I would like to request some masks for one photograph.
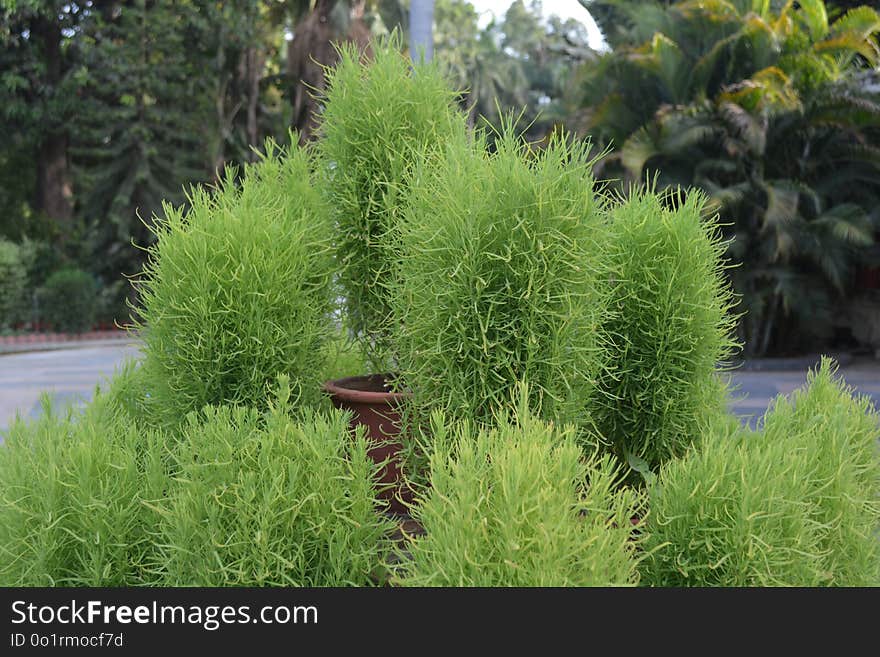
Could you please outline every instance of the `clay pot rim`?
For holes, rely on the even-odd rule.
[[[406,392],[390,392],[368,391],[347,387],[351,382],[367,380],[376,377],[382,377],[385,381],[393,375],[387,373],[346,377],[328,381],[323,384],[323,390],[340,400],[352,403],[360,403],[383,404],[389,405],[393,402],[401,401],[412,397],[412,393]]]

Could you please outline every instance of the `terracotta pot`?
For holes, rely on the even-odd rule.
[[[400,405],[411,396],[407,393],[390,392],[388,382],[390,374],[373,374],[371,375],[350,377],[326,382],[324,388],[336,408],[352,411],[351,427],[353,433],[357,424],[366,427],[366,437],[374,445],[367,452],[376,464],[386,462],[380,471],[378,481],[382,489],[378,497],[385,502],[387,511],[398,514],[408,513],[407,504],[412,502],[412,492],[403,480],[400,465]]]

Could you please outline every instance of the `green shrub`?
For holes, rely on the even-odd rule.
[[[427,531],[426,535],[409,542],[397,583],[408,586],[596,586],[637,584],[637,533],[630,520],[644,511],[642,496],[630,488],[619,489],[619,472],[610,454],[585,460],[572,428],[560,430],[521,413],[517,423],[504,421],[490,431],[476,430],[467,420],[448,429],[439,411],[431,416],[436,446],[430,461],[430,489],[414,508],[414,514]]]
[[[868,397],[860,397],[836,375],[836,367],[829,358],[824,358],[817,372],[809,372],[807,387],[794,393],[790,402],[782,397],[778,398],[765,417],[766,440],[784,442],[802,451],[804,461],[800,475],[810,485],[811,516],[821,536],[820,545],[824,554],[824,572],[830,574],[830,583],[845,586],[880,585],[880,542],[877,535],[880,524],[880,417]]]
[[[149,382],[140,360],[132,359],[127,359],[116,369],[112,377],[101,386],[102,391],[116,406],[141,427],[150,429],[152,417],[150,414],[149,401],[151,397]]]
[[[340,45],[340,59],[336,67],[326,69],[326,85],[318,146],[323,159],[326,194],[336,222],[340,282],[351,328],[365,344],[373,371],[386,371],[393,349],[389,343],[393,330],[389,323],[391,315],[388,285],[394,276],[394,262],[386,233],[394,229],[402,209],[402,198],[412,166],[423,151],[465,133],[466,120],[444,78],[435,66],[424,64],[414,71],[410,60],[400,52],[400,38],[396,33],[392,38],[372,43],[372,60],[368,62],[354,44]]]
[[[144,503],[160,497],[168,482],[163,463],[163,436],[152,432],[142,432],[108,395],[98,395],[86,410],[57,416],[45,400],[43,416],[29,424],[17,419],[6,432],[5,443],[0,450],[0,583],[4,586],[128,586],[144,584],[147,569],[154,560],[152,531],[159,517]]]
[[[600,433],[610,442],[617,456],[634,467],[655,470],[664,462],[682,455],[701,430],[702,418],[724,409],[726,395],[716,375],[716,365],[732,354],[732,296],[725,281],[722,259],[724,249],[715,220],[703,220],[706,199],[694,191],[685,197],[662,197],[650,191],[636,194],[615,206],[611,214],[611,236],[608,242],[609,313],[601,327],[601,339],[608,349],[607,367],[603,372],[593,408]],[[677,206],[673,211],[666,206],[672,202]]]
[[[395,310],[401,322],[401,372],[406,386],[413,391],[416,409],[440,408],[453,417],[487,421],[510,400],[518,381],[529,382],[530,407],[543,418],[580,424],[602,361],[595,335],[604,308],[597,281],[604,235],[601,201],[593,189],[588,144],[567,142],[564,137],[554,137],[545,150],[534,152],[509,130],[498,136],[496,153],[486,152],[480,139],[474,146],[465,137],[451,143],[440,156],[425,163],[414,176],[409,201],[399,237],[400,275],[394,290]]]
[[[26,292],[27,274],[25,264],[23,263],[19,247],[14,243],[0,238],[0,329],[10,328],[20,320],[26,307],[25,290]]]
[[[835,381],[828,361],[811,377],[807,388],[790,402],[780,399],[768,415],[764,433],[753,433],[721,421],[698,449],[692,450],[684,459],[667,462],[651,491],[651,504],[643,579],[647,584],[661,586],[875,586],[880,584],[880,551],[876,533],[880,524],[877,441],[880,436],[880,420],[866,399],[853,399],[841,382]]]
[[[381,566],[384,536],[392,527],[375,510],[372,478],[377,468],[367,456],[368,444],[361,433],[353,441],[348,438],[348,417],[336,411],[327,417],[309,413],[300,424],[288,418],[282,393],[280,406],[270,413],[264,429],[260,416],[253,408],[207,407],[201,417],[191,414],[185,427],[176,466],[177,486],[161,512],[162,585],[234,586],[323,586],[368,585],[372,574]]]
[[[156,239],[139,285],[143,305],[136,326],[142,330],[145,358],[144,369],[151,386],[151,406],[161,418],[176,424],[188,413],[207,404],[230,403],[264,407],[268,389],[278,374],[289,374],[296,395],[302,403],[316,403],[320,397],[320,380],[326,354],[325,341],[333,329],[329,314],[333,304],[330,286],[333,269],[329,218],[318,192],[311,186],[309,156],[301,149],[280,152],[270,143],[261,162],[247,167],[238,183],[230,170],[216,190],[194,189],[188,211],[165,206],[165,219],[155,226]]]
[[[360,343],[348,339],[341,333],[337,333],[327,344],[327,359],[323,376],[323,380],[332,380],[350,376],[355,372],[367,372],[367,366],[365,355]]]
[[[90,330],[94,324],[98,303],[98,287],[95,278],[87,272],[77,269],[62,269],[50,275],[39,292],[40,312],[42,319],[50,324],[54,330],[67,333],[80,333]]]

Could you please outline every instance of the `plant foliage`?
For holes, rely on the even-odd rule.
[[[176,458],[177,485],[161,509],[160,584],[168,586],[327,586],[368,585],[375,570],[381,563],[384,536],[391,525],[376,512],[373,477],[377,468],[367,455],[368,444],[361,431],[350,441],[347,415],[336,411],[329,416],[307,413],[300,422],[289,418],[289,385],[282,380],[279,397],[263,426],[259,412],[241,407],[206,407],[201,415],[190,414]]]
[[[90,330],[95,322],[98,303],[98,285],[94,276],[82,270],[66,268],[51,274],[39,291],[41,316],[57,331],[63,332],[80,333]]]
[[[206,404],[235,403],[263,407],[269,386],[278,374],[290,374],[295,396],[305,403],[317,402],[327,339],[332,327],[330,313],[332,306],[331,279],[333,271],[329,218],[319,193],[311,186],[309,156],[300,149],[281,151],[269,144],[266,156],[257,164],[246,167],[238,183],[231,169],[216,190],[194,188],[189,211],[166,206],[164,220],[156,225],[157,243],[149,249],[150,259],[139,282],[143,303],[137,326],[143,330],[145,369],[152,387],[154,407],[164,418],[177,421]]]
[[[599,394],[595,395],[594,414],[599,432],[610,442],[617,456],[631,464],[642,460],[652,471],[668,460],[682,455],[701,428],[701,418],[724,408],[725,396],[716,374],[716,364],[730,357],[733,347],[732,297],[724,273],[722,259],[724,247],[716,220],[705,218],[705,198],[697,192],[672,196],[636,191],[611,211],[611,236],[607,243],[610,312],[606,314],[600,330],[603,342],[609,351],[600,377]]]
[[[691,451],[686,458],[666,464],[651,494],[651,509],[643,577],[647,584],[664,586],[877,586],[880,581],[880,545],[877,540],[880,512],[878,502],[880,462],[877,441],[880,436],[880,419],[867,398],[854,398],[841,381],[835,379],[833,366],[826,358],[818,371],[810,374],[807,386],[790,400],[779,399],[767,417],[763,433],[752,433],[726,421],[719,424],[698,450]]]
[[[438,411],[432,415],[432,428],[437,446],[430,460],[430,488],[413,512],[428,533],[405,546],[408,554],[396,581],[404,586],[614,586],[638,583],[637,561],[638,534],[630,519],[644,512],[642,495],[631,488],[619,488],[620,472],[611,455],[584,457],[572,427],[558,429],[527,414],[521,401],[519,416],[502,420],[495,429],[481,431],[468,421],[450,425]]]
[[[437,406],[453,417],[485,422],[508,403],[519,380],[529,382],[530,406],[542,418],[579,423],[599,371],[601,351],[595,337],[603,308],[597,280],[605,230],[601,200],[593,190],[589,145],[555,136],[544,151],[533,150],[508,129],[498,136],[496,153],[488,153],[479,137],[475,145],[465,138],[452,142],[435,159],[427,159],[414,178],[399,238],[400,273],[393,296],[401,331],[401,373],[420,411]]]
[[[48,401],[44,401],[42,416],[30,424],[19,418],[8,428],[0,455],[0,580],[3,586],[131,586],[144,584],[152,561],[153,531],[157,517],[143,502],[161,496],[168,482],[163,462],[164,442],[160,433],[142,431],[109,395],[99,395],[82,413],[54,414]]]
[[[391,340],[389,284],[394,279],[394,262],[388,235],[396,226],[402,210],[402,199],[411,169],[421,153],[465,133],[466,121],[456,102],[457,96],[435,66],[423,64],[414,70],[409,59],[400,52],[399,35],[395,34],[390,38],[372,43],[370,60],[353,44],[340,46],[338,65],[325,71],[327,87],[323,97],[324,108],[321,115],[318,146],[322,157],[326,195],[336,223],[339,276],[351,329],[364,342],[373,368],[384,372],[392,358]]]
[[[22,259],[20,249],[17,244],[0,238],[0,328],[11,328],[22,316],[25,303],[25,288],[27,281],[27,271]]]
[[[583,129],[601,144],[614,144],[617,151],[605,159],[604,176],[638,181],[655,172],[661,187],[699,187],[720,211],[729,243],[728,256],[739,265],[728,272],[746,310],[737,329],[750,355],[809,349],[829,339],[844,302],[853,289],[855,270],[862,264],[876,260],[870,250],[878,224],[880,161],[876,147],[880,105],[871,70],[880,60],[880,14],[866,5],[833,18],[821,0],[790,2],[704,2],[656,0],[595,0],[589,4],[614,48],[593,67],[583,67],[584,95]]]

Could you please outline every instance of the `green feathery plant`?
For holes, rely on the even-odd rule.
[[[790,401],[780,398],[767,417],[763,433],[753,433],[728,420],[719,421],[701,445],[682,459],[669,462],[651,488],[651,511],[642,576],[645,584],[659,586],[877,586],[880,582],[880,543],[876,540],[880,519],[878,502],[880,463],[877,441],[880,436],[880,419],[866,398],[853,398],[843,383],[834,379],[832,366],[826,359],[817,373],[811,373],[807,387]]]
[[[880,543],[877,539],[880,528],[880,418],[869,397],[857,395],[836,373],[836,364],[824,357],[818,370],[809,373],[806,387],[794,393],[790,402],[783,397],[778,398],[766,416],[764,430],[767,441],[785,441],[801,451],[806,462],[800,476],[810,483],[811,516],[821,536],[820,544],[824,554],[824,572],[831,574],[829,583],[846,586],[880,585]]]
[[[157,568],[158,584],[172,586],[321,586],[370,585],[373,572],[381,566],[384,537],[393,526],[376,512],[373,478],[377,469],[367,455],[368,443],[360,431],[352,441],[348,436],[348,416],[335,410],[329,417],[307,411],[300,422],[290,419],[290,381],[281,376],[278,397],[264,421],[255,409],[239,407],[206,407],[201,414],[189,414],[175,465],[178,475],[174,492],[160,510],[161,553]]]
[[[57,415],[45,399],[41,418],[30,422],[16,420],[7,432],[0,454],[0,583],[4,586],[132,586],[144,584],[153,559],[153,530],[159,517],[144,503],[160,497],[168,482],[164,464],[164,436],[139,428],[109,395],[99,394],[84,411]]]
[[[432,413],[432,431],[437,445],[430,458],[430,488],[414,508],[414,514],[427,532],[424,537],[411,539],[406,546],[402,566],[393,581],[404,586],[612,586],[637,584],[639,533],[630,520],[644,512],[644,496],[632,488],[620,487],[620,472],[611,454],[593,455],[585,460],[573,426],[559,429],[528,414],[524,393],[517,416],[503,419],[491,430],[476,429],[470,421],[448,425],[440,411]]]
[[[401,37],[396,33],[389,38],[373,42],[370,61],[353,43],[339,46],[339,64],[325,70],[326,82],[319,132],[326,195],[336,223],[339,280],[351,329],[364,347],[373,371],[385,371],[394,364],[393,329],[388,285],[394,278],[394,261],[387,235],[398,223],[409,173],[421,153],[466,132],[466,118],[457,103],[457,93],[451,90],[445,78],[434,65],[420,64],[416,69],[401,51]]]
[[[310,156],[296,147],[284,152],[269,141],[262,161],[245,168],[240,181],[230,169],[216,190],[194,188],[189,211],[166,206],[164,219],[154,227],[158,241],[148,249],[151,257],[139,282],[143,306],[136,327],[143,330],[146,378],[151,385],[151,408],[172,425],[206,404],[230,403],[264,407],[269,387],[279,373],[290,375],[295,394],[302,403],[316,403],[320,398],[320,378],[326,355],[325,344],[333,328],[331,319],[333,262],[330,219],[319,193],[310,183]]]
[[[593,189],[589,145],[555,135],[544,150],[532,150],[507,125],[498,136],[495,153],[488,153],[480,136],[475,143],[465,137],[450,141],[445,150],[417,167],[398,237],[400,266],[393,297],[401,327],[401,379],[413,391],[415,408],[425,418],[430,408],[440,408],[454,418],[486,422],[510,401],[517,381],[529,381],[530,406],[539,417],[580,425],[601,364],[596,332],[604,309],[598,282],[605,230],[601,200]]]
[[[663,463],[682,454],[700,431],[702,417],[724,408],[726,393],[716,374],[716,365],[730,356],[733,349],[733,297],[726,284],[722,261],[724,246],[715,220],[704,219],[704,197],[696,191],[682,195],[658,195],[650,190],[634,193],[615,207],[611,214],[611,238],[607,241],[609,298],[609,311],[601,328],[601,338],[609,349],[593,411],[599,432],[609,441],[615,454],[635,469],[655,471]]]

